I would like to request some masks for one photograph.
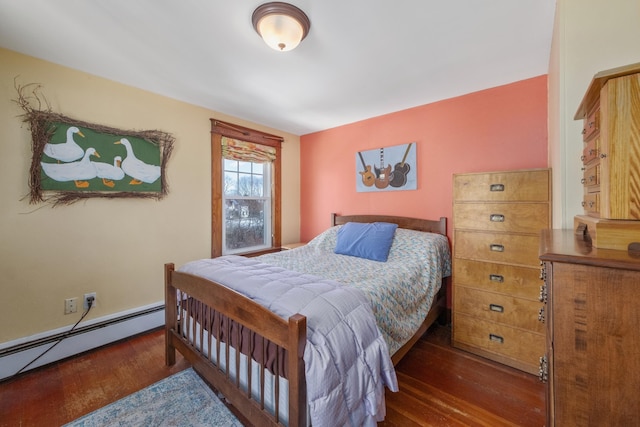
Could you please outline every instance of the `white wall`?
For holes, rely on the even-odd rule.
[[[210,257],[211,214],[210,205],[210,118],[216,118],[283,136],[283,195],[282,218],[284,243],[299,241],[300,224],[299,195],[299,137],[127,86],[0,48],[0,253],[0,348],[2,343],[52,330],[75,323],[82,314],[64,315],[64,298],[82,297],[83,293],[97,292],[97,305],[86,320],[98,318],[163,301],[163,263],[173,262],[179,265],[189,260]],[[27,198],[31,140],[28,128],[19,117],[23,112],[15,103],[14,78],[21,84],[39,83],[53,111],[84,121],[122,129],[148,130],[155,129],[172,133],[176,140],[168,168],[169,195],[161,201],[133,199],[92,199],[69,206],[30,205]]]
[[[553,228],[572,228],[574,216],[583,212],[581,205],[583,190],[580,180],[582,175],[580,158],[583,146],[581,134],[582,122],[573,119],[580,103],[594,75],[600,71],[640,62],[640,0],[557,0],[554,32],[549,71],[549,146],[550,164],[553,169]]]

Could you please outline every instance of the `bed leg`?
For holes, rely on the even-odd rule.
[[[174,346],[170,344],[171,337],[169,336],[170,332],[167,330],[165,330],[165,360],[166,366],[171,366],[175,365],[176,361],[176,350]]]
[[[165,295],[165,362],[167,366],[173,366],[176,361],[176,350],[172,343],[171,326],[173,325],[177,315],[176,310],[176,289],[171,284],[171,275],[175,268],[174,263],[167,263],[164,267]]]

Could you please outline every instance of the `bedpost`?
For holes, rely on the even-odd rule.
[[[306,412],[307,404],[306,386],[305,367],[303,358],[306,343],[307,325],[307,320],[305,316],[298,313],[293,315],[288,319],[289,329],[289,343],[297,342],[296,346],[289,349],[288,367],[289,385],[289,427],[305,426],[307,416]]]
[[[336,224],[336,220],[337,214],[335,213],[331,213],[331,226],[335,226]]]
[[[447,233],[446,225],[447,223],[447,218],[445,217],[440,217],[440,229],[439,234],[445,235],[446,237]]]
[[[176,290],[171,283],[171,274],[175,269],[175,265],[172,263],[165,263],[164,268],[165,294],[165,362],[167,366],[171,366],[175,364],[176,360],[176,350],[172,343],[171,328],[176,320],[177,312],[176,314],[177,301]]]

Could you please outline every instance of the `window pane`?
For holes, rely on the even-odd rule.
[[[253,175],[252,179],[251,180],[251,196],[254,197],[262,197],[262,193],[263,193],[262,189],[263,185],[263,180],[261,175]]]
[[[238,161],[234,160],[224,159],[224,164],[223,166],[225,171],[237,171],[238,167]]]
[[[267,244],[266,236],[268,236],[264,215],[265,207],[265,200],[260,200],[227,199],[225,206],[225,237],[226,249],[229,251],[237,251],[244,248],[250,248],[258,246],[263,246]]]
[[[240,173],[242,174],[238,174],[238,194],[241,196],[251,196],[252,178],[251,174]]]
[[[239,161],[238,164],[238,168],[239,172],[251,173],[252,169],[252,164],[251,162],[247,162]]]
[[[253,163],[253,173],[256,174],[263,174],[264,167],[263,163]]]
[[[238,174],[234,172],[225,172],[224,175],[223,191],[225,196],[238,196]]]

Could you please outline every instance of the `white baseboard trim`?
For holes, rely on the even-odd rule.
[[[68,334],[65,339],[27,368],[23,372],[61,360],[69,357],[164,325],[164,301],[153,304],[121,312],[80,323],[73,332],[68,332],[71,326],[45,332],[0,344],[0,380],[6,379],[14,375],[28,363],[55,344],[58,339]]]

